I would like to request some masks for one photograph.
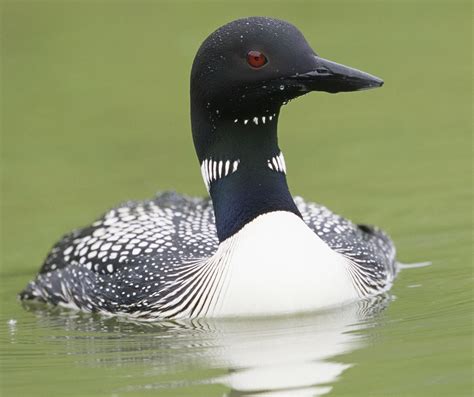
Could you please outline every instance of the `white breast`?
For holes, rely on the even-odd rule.
[[[218,302],[213,311],[212,316],[263,315],[300,312],[338,305],[359,298],[347,269],[347,260],[340,254],[332,250],[298,217],[291,213],[279,211],[260,216],[240,230],[236,235],[223,242],[215,255],[226,255],[228,259],[226,264],[227,268]]]

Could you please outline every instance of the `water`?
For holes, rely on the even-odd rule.
[[[458,1],[352,2],[327,2],[181,3],[148,2],[112,3],[7,2],[3,4],[2,43],[2,185],[0,302],[1,394],[7,396],[368,396],[472,396],[472,298],[471,59],[471,3]],[[289,170],[289,184],[294,193],[323,204],[353,220],[381,225],[393,236],[402,262],[432,261],[431,266],[402,270],[388,296],[331,311],[286,317],[137,324],[35,305],[23,307],[14,297],[38,269],[49,247],[63,232],[88,223],[115,203],[152,196],[157,189],[172,189],[194,195],[206,194],[191,142],[188,115],[188,72],[195,52],[202,38],[221,23],[242,15],[270,15],[294,21],[321,55],[380,76],[387,82],[381,90],[343,95],[313,94],[293,102],[281,112],[280,139]]]

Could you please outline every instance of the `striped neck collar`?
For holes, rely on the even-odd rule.
[[[202,176],[213,203],[218,239],[223,241],[235,234],[248,223],[263,214],[275,211],[288,211],[301,217],[288,188],[286,177],[286,162],[278,144],[277,132],[279,109],[255,111],[251,113],[228,116],[224,111],[210,107],[192,107],[192,118],[193,139],[200,164]]]
[[[239,165],[241,161],[240,159],[236,159],[232,160],[228,159],[214,159],[211,157],[203,160],[201,164],[201,173],[208,192],[210,191],[211,184],[238,171]],[[286,163],[282,151],[266,160],[266,166],[273,171],[282,173],[286,175]]]

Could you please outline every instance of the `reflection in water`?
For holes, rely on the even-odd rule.
[[[201,379],[199,383],[223,384],[231,390],[225,396],[291,396],[323,396],[332,389],[332,385],[351,364],[341,362],[335,357],[350,352],[364,344],[359,331],[371,325],[374,317],[385,308],[390,300],[388,295],[371,300],[324,312],[296,316],[241,319],[206,319],[152,323],[133,323],[117,318],[108,318],[33,305],[28,305],[28,309],[34,312],[40,327],[46,327],[54,331],[49,333],[48,342],[63,342],[61,354],[76,355],[78,365],[121,367],[138,363],[146,363],[148,379],[153,379],[165,374],[175,375],[187,370],[195,371],[204,368],[216,369],[223,374],[210,379]],[[131,387],[125,391],[183,386],[181,381],[169,383],[157,382]]]

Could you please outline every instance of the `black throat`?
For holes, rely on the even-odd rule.
[[[288,189],[284,159],[278,146],[277,131],[279,108],[262,110],[246,115],[234,115],[226,117],[217,109],[204,106],[203,108],[195,104],[192,108],[192,125],[194,141],[204,180],[208,186],[214,209],[218,237],[221,242],[233,235],[248,223],[260,215],[275,211],[286,211],[301,216]]]

